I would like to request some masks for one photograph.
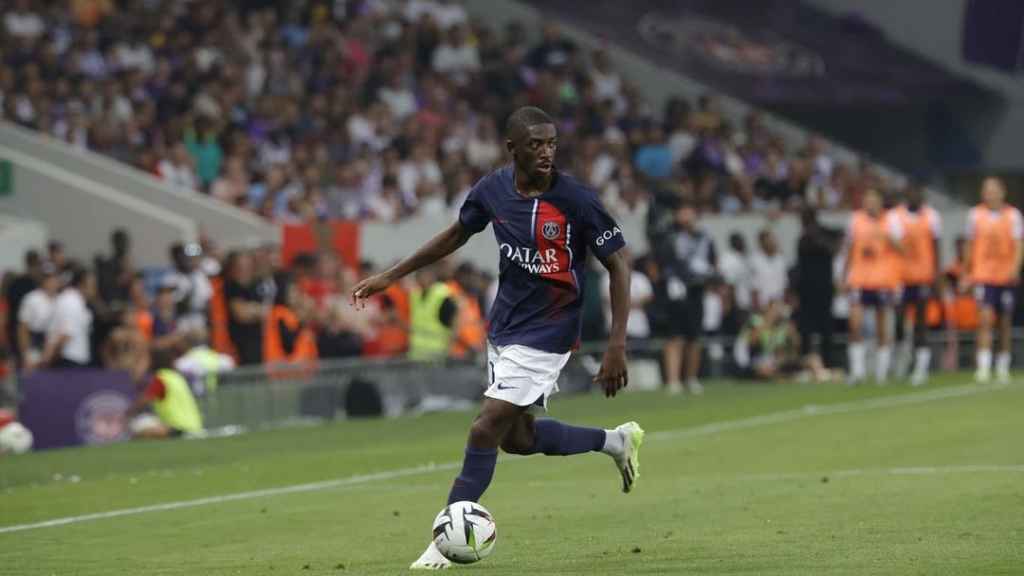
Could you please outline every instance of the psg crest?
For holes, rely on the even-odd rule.
[[[550,221],[544,223],[542,227],[542,233],[545,238],[549,240],[553,240],[557,238],[560,233],[560,226],[558,222]]]

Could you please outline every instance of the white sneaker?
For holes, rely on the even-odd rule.
[[[976,383],[980,383],[984,384],[989,382],[991,376],[989,371],[981,370],[975,371],[974,379]]]
[[[704,388],[698,380],[694,379],[687,383],[687,388],[689,392],[693,395],[699,396],[704,393]]]
[[[432,540],[429,545],[420,558],[410,565],[409,570],[443,570],[452,567],[452,562],[443,556],[437,548]]]
[[[639,449],[642,444],[645,432],[636,422],[628,422],[615,428],[615,431],[622,437],[623,449],[621,454],[612,456],[614,461],[621,474],[623,482],[622,492],[630,493],[639,477]]]
[[[1009,371],[1004,371],[1000,370],[997,371],[996,380],[998,384],[1009,384],[1011,379]]]
[[[921,386],[927,383],[928,377],[927,373],[915,371],[912,375],[910,381],[912,386],[917,387]]]
[[[677,382],[672,382],[668,384],[667,389],[668,394],[674,396],[683,394],[685,390],[681,383]]]

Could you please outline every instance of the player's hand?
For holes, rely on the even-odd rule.
[[[964,294],[968,292],[970,288],[970,283],[969,279],[965,276],[961,276],[958,281],[957,289],[959,294]]]
[[[351,304],[358,309],[365,308],[365,301],[372,296],[385,290],[393,282],[386,273],[380,273],[366,278],[356,284],[351,293]]]
[[[628,377],[625,346],[621,345],[610,345],[606,350],[599,372],[593,379],[594,383],[601,385],[607,397],[614,397],[617,392],[628,385]]]

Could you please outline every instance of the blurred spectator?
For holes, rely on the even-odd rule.
[[[216,351],[210,348],[207,342],[207,333],[203,330],[196,330],[189,333],[186,342],[188,350],[174,361],[174,368],[186,378],[195,394],[200,397],[215,392],[219,381],[219,375],[235,369],[235,360],[230,356]]]
[[[97,259],[97,278],[100,299],[110,304],[127,302],[131,299],[130,292],[135,272],[131,254],[131,237],[124,228],[118,228],[111,233],[111,253],[109,257]]]
[[[40,283],[39,287],[28,293],[22,301],[17,311],[18,331],[18,349],[22,351],[23,365],[25,369],[32,369],[41,362],[46,343],[47,335],[53,319],[57,297],[62,285],[57,270],[52,263],[47,262],[42,265]]]
[[[31,2],[27,0],[15,0],[13,8],[4,15],[4,26],[7,34],[14,38],[25,41],[34,41],[45,33],[45,24],[40,15],[31,9]]]
[[[737,340],[734,353],[736,363],[748,376],[762,380],[770,380],[797,372],[801,366],[796,331],[786,316],[785,305],[779,300],[772,300],[759,312],[751,316]]]
[[[172,278],[167,277],[162,280],[154,299],[151,313],[153,321],[152,330],[152,347],[157,350],[177,349],[182,340],[182,332],[179,328],[178,321],[177,306],[175,300],[177,285]]]
[[[227,305],[229,334],[238,354],[240,364],[259,364],[262,360],[262,335],[263,323],[267,308],[257,288],[253,273],[251,256],[243,251],[229,254],[225,267],[227,275],[225,283],[225,298]]]
[[[747,249],[745,236],[739,232],[732,232],[728,239],[728,247],[720,253],[718,267],[723,280],[733,289],[736,308],[740,310],[747,311],[751,310],[753,305],[753,293],[756,287],[755,270]]]
[[[42,355],[41,365],[62,369],[84,368],[89,366],[92,360],[91,336],[93,325],[93,314],[87,304],[96,294],[96,281],[94,275],[85,268],[77,267],[72,271],[69,285],[57,296],[52,321],[48,330],[46,347]]]
[[[203,419],[194,395],[184,377],[171,367],[173,356],[165,352],[153,353],[152,367],[153,372],[150,378],[141,380],[142,390],[127,414],[132,417],[131,428],[135,437],[152,438],[178,437],[188,434],[196,435],[203,433]],[[139,415],[148,408],[152,409],[156,418],[147,418]]]
[[[55,269],[58,274],[66,272],[68,264],[63,243],[52,239],[47,245],[47,260]]]
[[[246,202],[251,183],[251,179],[243,159],[237,156],[232,156],[227,159],[225,163],[226,168],[225,173],[214,181],[211,187],[211,195],[220,200],[238,206],[244,206]]]
[[[170,255],[174,269],[168,276],[167,282],[173,287],[174,304],[179,326],[184,330],[205,330],[207,326],[208,305],[213,295],[213,289],[208,277],[199,267],[201,248],[197,243],[182,244],[178,243],[171,246]]]
[[[427,269],[420,270],[415,276],[416,287],[410,292],[410,333],[409,358],[416,360],[437,360],[447,356],[453,340],[458,312],[458,305],[448,285],[441,279],[439,264]]]
[[[664,358],[667,388],[671,394],[682,393],[684,373],[686,388],[693,394],[702,394],[703,388],[698,379],[701,359],[701,336],[703,328],[704,295],[705,287],[716,273],[717,258],[713,241],[709,235],[697,225],[698,212],[692,204],[684,201],[675,212],[675,223],[664,242],[657,247],[659,266],[665,279],[666,295],[669,300],[671,323],[669,329],[670,341],[665,345]]]
[[[793,288],[798,304],[797,315],[802,356],[807,360],[817,356],[825,366],[831,365],[833,321],[831,313],[835,289],[834,285],[833,260],[841,241],[840,233],[822,226],[814,209],[808,208],[801,212],[802,231],[798,241],[795,280]],[[815,337],[818,344],[815,351]]]
[[[466,358],[482,354],[486,351],[487,337],[486,323],[477,294],[482,287],[477,285],[477,275],[472,265],[468,263],[463,263],[456,268],[453,278],[447,283],[458,310],[452,345],[448,355],[455,358]]]
[[[635,262],[630,278],[630,309],[627,321],[626,331],[629,338],[636,339],[645,339],[651,337],[651,329],[646,310],[653,299],[653,289],[651,281],[640,267],[645,264],[646,258],[640,258]],[[611,308],[610,285],[607,273],[600,283],[604,308],[604,316],[607,329],[610,330],[611,324]]]
[[[24,263],[25,269],[23,273],[16,276],[7,284],[4,295],[8,310],[5,327],[6,339],[19,366],[23,364],[25,359],[19,343],[18,331],[19,323],[18,314],[23,300],[27,295],[38,287],[42,277],[43,263],[38,252],[34,250],[28,250],[24,256]]]
[[[318,356],[316,337],[312,327],[317,314],[313,301],[299,290],[294,284],[286,279],[281,279],[274,303],[265,322],[263,341],[263,361],[269,365],[300,363],[315,361]]]
[[[170,155],[162,160],[157,165],[157,174],[168,183],[176,187],[191,190],[199,189],[199,183],[194,166],[195,162],[190,155],[185,143],[175,143],[172,148]]]
[[[762,229],[758,235],[758,244],[759,250],[751,256],[751,267],[753,271],[753,303],[755,309],[762,309],[775,300],[784,300],[788,281],[788,265],[784,256],[779,249],[775,234],[770,229]]]
[[[432,67],[434,71],[449,76],[459,85],[464,85],[469,82],[470,74],[478,71],[481,65],[480,58],[476,46],[466,41],[464,29],[459,25],[454,25],[448,32],[445,39],[434,51],[432,57]]]
[[[201,116],[195,121],[195,126],[187,129],[184,136],[184,145],[192,159],[192,163],[195,167],[195,173],[198,177],[199,189],[209,191],[211,185],[220,173],[223,157],[223,151],[218,140],[218,136],[215,124],[205,116]],[[196,187],[194,183],[190,186],[186,181],[180,179],[184,177],[179,174],[175,182],[184,187]],[[183,170],[184,163],[175,162],[175,169]],[[162,172],[165,178],[172,179]]]

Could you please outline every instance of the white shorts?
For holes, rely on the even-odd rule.
[[[562,354],[547,352],[521,345],[509,345],[497,347],[488,343],[488,387],[484,396],[505,401],[520,406],[528,407],[536,404],[546,409],[548,397],[558,391],[557,379],[570,357],[570,351]]]

